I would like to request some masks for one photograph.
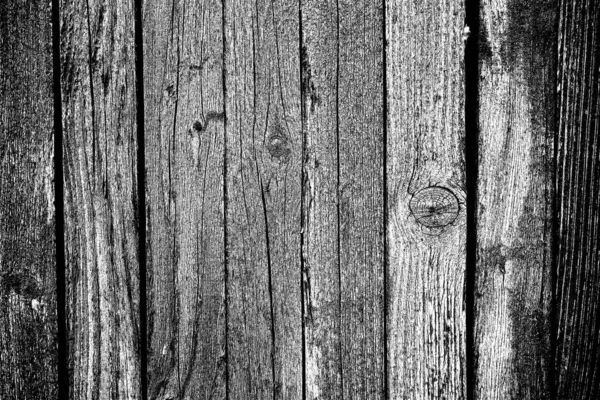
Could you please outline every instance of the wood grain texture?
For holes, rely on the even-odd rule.
[[[190,2],[189,1],[144,1],[145,111],[147,170],[148,248],[147,313],[148,317],[149,399],[225,399],[225,345],[223,173],[224,130],[223,89],[222,1]]]
[[[556,320],[555,389],[558,399],[591,399],[600,397],[600,361],[598,349],[600,341],[600,297],[599,226],[600,160],[598,142],[600,138],[600,62],[598,48],[600,41],[600,3],[592,1],[561,1],[560,6],[558,61],[558,80],[557,84],[559,120],[557,137],[556,166],[556,209],[557,227],[555,292],[556,306]]]
[[[298,0],[276,2],[261,0],[255,2],[239,1],[226,1],[225,12],[226,145],[226,205],[227,243],[228,368],[229,399],[302,399],[302,346],[300,276],[300,236],[301,166],[302,142],[300,118],[299,31]]]
[[[464,289],[466,238],[465,215],[464,114],[464,56],[463,33],[465,14],[463,2],[407,1],[391,0],[386,6],[388,132],[387,149],[387,169],[389,222],[388,233],[388,309],[387,322],[389,399],[464,398],[466,394]],[[412,209],[409,205],[413,196],[417,196],[419,207]],[[452,210],[455,214],[453,219],[446,218],[445,214]],[[423,189],[432,187],[430,193],[420,193]],[[427,223],[416,221],[425,218]]]
[[[305,138],[303,176],[304,242],[303,298],[305,314],[306,372],[306,394],[308,399],[366,398],[375,399],[384,397],[384,377],[383,281],[384,267],[383,244],[383,150],[383,4],[375,2],[321,1],[302,2],[302,77],[303,124]]]
[[[65,255],[67,271],[67,303],[71,397],[77,399],[140,399],[139,344],[139,283],[137,254],[138,242],[136,216],[136,110],[132,2],[64,0],[60,4],[61,34],[61,72],[64,145],[65,207]]]
[[[550,395],[548,376],[551,367],[550,344],[551,258],[552,223],[551,218],[552,196],[552,163],[554,128],[553,88],[554,84],[555,1],[482,1],[479,56],[480,62],[480,156],[477,194],[478,198],[477,257],[475,308],[475,323],[477,399],[548,399]]]
[[[55,229],[52,154],[53,125],[51,21],[51,9],[46,1],[14,1],[0,3],[0,399],[28,399],[51,398],[57,396],[57,352],[56,294],[54,233]]]
[[[341,311],[341,287],[338,200],[338,168],[339,164],[338,143],[338,73],[339,69],[338,48],[338,24],[339,10],[335,1],[302,1],[301,18],[302,39],[301,48],[303,155],[302,187],[303,229],[303,269],[302,273],[305,355],[305,381],[306,399],[341,399],[343,395],[342,338]]]

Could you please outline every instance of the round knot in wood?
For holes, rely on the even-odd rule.
[[[409,208],[418,223],[430,229],[437,229],[446,227],[452,224],[458,216],[460,208],[458,199],[454,193],[446,188],[438,186],[431,186],[420,190],[414,194],[409,203]]]
[[[287,157],[291,151],[288,146],[286,139],[283,136],[274,135],[269,138],[267,146],[266,146],[271,156],[278,159]]]

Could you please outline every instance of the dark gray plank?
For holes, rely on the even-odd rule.
[[[253,2],[239,0],[225,2],[225,66],[226,102],[226,226],[227,304],[228,308],[227,345],[229,399],[302,399],[302,347],[300,273],[300,238],[301,164],[302,144],[300,112],[300,100],[298,0],[276,2],[261,0]]]
[[[384,397],[384,279],[383,170],[384,143],[383,138],[383,2],[331,2],[309,1],[302,3],[302,30],[303,118],[305,141],[303,204],[304,214],[304,293],[306,360],[306,392],[309,399],[364,398],[375,399]]]
[[[223,189],[223,154],[224,150],[222,8],[222,1],[187,2],[150,0],[144,2],[144,64],[148,229],[148,273],[147,278],[149,365],[149,399],[225,399],[225,297]]]
[[[338,73],[338,9],[335,1],[308,0],[302,2],[302,37],[301,48],[303,150],[302,188],[303,192],[303,251],[303,295],[306,399],[341,399],[343,395],[343,386],[341,304],[341,279],[339,258],[338,171],[339,162],[338,147],[337,83]]]
[[[499,1],[482,1],[480,35],[480,109],[479,113],[480,135],[480,155],[478,185],[477,269],[476,273],[475,322],[477,397],[483,399],[546,399],[550,397],[549,372],[551,367],[550,346],[551,254],[552,226],[551,217],[553,186],[552,162],[554,129],[554,61],[556,0],[529,1],[513,0]]]
[[[464,56],[463,33],[465,14],[463,2],[451,2],[391,0],[386,7],[388,125],[387,156],[389,226],[388,237],[389,244],[388,289],[388,370],[390,398],[430,399],[435,398],[459,399],[465,397],[465,320],[464,289],[466,238],[465,215],[465,192]]]
[[[139,267],[137,257],[138,241],[136,211],[136,116],[133,2],[61,1],[61,54],[65,197],[65,246],[69,347],[69,366],[72,397],[78,399],[140,399],[139,330]]]
[[[598,142],[600,138],[600,62],[598,49],[600,44],[600,3],[589,0],[561,1],[560,8],[558,72],[557,84],[559,119],[557,136],[556,181],[556,209],[557,227],[555,292],[556,300],[555,373],[556,391],[559,399],[591,399],[600,397],[600,360],[598,348],[600,341],[600,263],[599,259],[600,185],[600,161]]]
[[[54,241],[55,231],[53,175],[53,116],[51,24],[51,10],[47,1],[18,1],[0,3],[0,399],[31,399],[57,397],[57,332],[56,309],[55,253]]]

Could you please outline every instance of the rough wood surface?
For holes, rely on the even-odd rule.
[[[305,353],[305,381],[306,399],[341,399],[343,395],[343,374],[341,340],[342,336],[341,315],[341,279],[339,258],[340,252],[339,244],[338,185],[338,100],[337,96],[338,74],[338,10],[336,1],[302,1],[301,19],[302,39],[301,48],[303,155],[302,188],[303,232],[302,253],[303,313]]]
[[[51,11],[47,1],[12,1],[0,3],[0,399],[28,399],[51,398],[57,396],[57,342],[54,232],[55,228],[52,154],[53,150],[52,83]]]
[[[223,150],[224,134],[222,60],[222,1],[189,2],[181,1],[145,1],[143,11],[146,149],[148,222],[147,226],[148,272],[147,283],[148,319],[149,399],[221,399],[225,397],[225,334],[223,208]]]
[[[389,398],[396,399],[464,398],[465,393],[465,314],[464,307],[465,247],[464,90],[464,56],[463,33],[465,14],[463,2],[450,2],[393,0],[387,2],[386,11],[388,124],[387,129],[387,168],[389,224],[388,231],[388,312],[387,321]]]
[[[557,84],[559,121],[557,137],[556,180],[556,209],[557,227],[555,293],[556,304],[555,371],[556,392],[559,399],[594,399],[600,397],[600,359],[598,349],[600,341],[600,263],[599,259],[600,175],[599,141],[600,136],[600,62],[598,49],[600,44],[600,3],[588,0],[561,1],[558,43],[558,80]]]
[[[306,395],[308,399],[384,398],[384,361],[383,218],[383,131],[384,125],[383,102],[383,4],[364,2],[307,1],[302,3],[302,103],[304,136],[303,197],[303,296],[305,319]]]
[[[477,265],[475,295],[476,318],[475,323],[477,399],[546,399],[550,396],[548,374],[552,366],[550,352],[551,251],[552,227],[551,217],[552,197],[552,159],[554,128],[553,89],[554,85],[555,1],[482,1],[479,56],[480,62],[480,154],[478,188]]]
[[[260,0],[255,2],[230,1],[226,3],[224,24],[226,49],[225,59],[226,99],[226,173],[227,187],[226,208],[227,242],[228,367],[229,399],[300,399],[302,395],[302,347],[300,273],[300,235],[301,145],[298,5],[298,0],[276,2]]]
[[[67,294],[71,396],[76,399],[136,399],[140,398],[139,379],[139,288],[137,252],[138,242],[136,216],[136,111],[133,30],[133,2],[65,0],[61,2],[61,75],[63,107],[65,199],[65,255],[67,267]]]

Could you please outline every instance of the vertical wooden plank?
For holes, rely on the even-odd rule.
[[[144,34],[147,178],[148,226],[148,277],[147,281],[149,364],[149,398],[208,399],[225,399],[225,344],[223,175],[224,127],[223,88],[222,1],[144,1]]]
[[[600,64],[598,48],[600,41],[600,4],[593,1],[584,0],[580,1],[561,1],[560,7],[558,61],[558,80],[557,85],[559,120],[557,140],[556,177],[556,272],[554,289],[556,302],[555,371],[556,392],[559,399],[590,399],[600,397],[600,361],[598,349],[600,341],[600,297],[599,226],[600,160],[598,143],[600,136]]]
[[[65,257],[67,265],[67,304],[72,398],[101,399],[136,399],[140,397],[139,380],[139,267],[137,257],[138,240],[136,216],[136,116],[133,2],[63,0],[61,4],[61,73],[64,140],[65,207]]]
[[[551,367],[550,346],[551,257],[552,226],[551,217],[553,189],[552,184],[552,163],[554,128],[554,61],[556,40],[555,21],[557,3],[553,0],[524,1],[520,0],[494,1],[483,0],[482,4],[479,42],[480,74],[480,159],[478,183],[478,261],[476,275],[475,324],[477,399],[550,399],[549,372]]]
[[[303,197],[302,201],[303,215],[303,269],[302,273],[305,347],[305,382],[307,399],[341,399],[343,395],[342,336],[341,315],[341,283],[340,264],[338,198],[338,103],[337,92],[339,64],[338,41],[338,25],[339,11],[336,1],[305,0],[301,2],[301,16],[302,40],[301,44],[303,149]]]
[[[54,230],[55,226],[52,154],[53,132],[51,10],[47,1],[14,1],[0,3],[0,320],[0,399],[31,399],[57,397],[57,334]]]
[[[337,209],[338,191],[337,91],[339,62],[338,57],[338,7],[335,1],[309,1],[302,1],[302,119],[304,140],[302,181],[303,235],[302,249],[303,265],[303,291],[302,295],[305,330],[305,379],[307,399],[341,399],[343,395],[343,372],[342,368],[340,286],[341,281],[339,259],[339,217]]]
[[[338,155],[337,190],[338,238],[340,284],[341,342],[344,399],[383,399],[385,375],[384,366],[384,232],[383,162],[385,147],[383,132],[385,123],[383,105],[384,94],[383,57],[384,40],[383,1],[366,1],[338,0],[338,26],[337,125],[337,149]]]
[[[389,227],[388,306],[389,392],[390,398],[428,399],[433,398],[461,398],[465,396],[465,315],[463,298],[464,292],[466,230],[465,226],[464,91],[463,39],[465,12],[463,2],[396,0],[388,2],[386,14],[387,59],[388,127],[387,156]]]
[[[367,398],[384,398],[384,331],[383,276],[384,272],[383,181],[383,3],[338,1],[304,1],[302,5],[302,98],[305,147],[303,191],[304,225],[304,292],[306,359],[306,390],[308,399]]]
[[[229,399],[302,399],[302,357],[300,271],[300,239],[301,163],[302,145],[300,111],[299,43],[298,0],[276,2],[261,0],[252,2],[234,0],[226,2],[225,12],[226,136],[226,216],[227,236],[226,240],[228,292],[228,367]]]

